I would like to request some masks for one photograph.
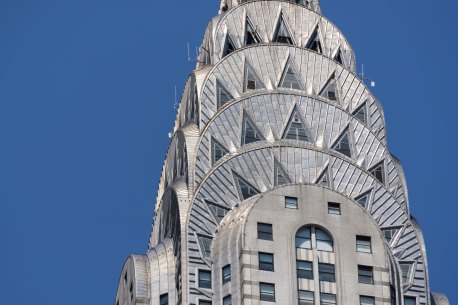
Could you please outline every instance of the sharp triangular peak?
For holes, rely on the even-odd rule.
[[[355,198],[355,201],[359,204],[364,208],[368,208],[369,206],[372,192],[372,188],[371,190],[366,191],[363,193],[359,195]]]
[[[383,235],[388,245],[393,245],[396,241],[399,234],[403,227],[404,226],[389,226],[391,227],[387,227],[381,228]]]
[[[336,62],[342,65],[344,64],[342,52],[340,47],[339,47],[333,58]]]
[[[274,184],[275,186],[287,184],[292,182],[292,181],[286,171],[278,160],[274,157]]]
[[[335,78],[335,73],[333,73],[319,94],[320,96],[330,100],[333,101],[338,101],[338,95],[337,84]]]
[[[226,35],[226,37],[224,45],[222,57],[224,57],[228,55],[234,51],[236,50],[235,44],[234,44],[230,35],[229,32]]]
[[[323,53],[322,43],[321,42],[319,32],[319,28],[320,27],[316,26],[309,39],[306,45],[306,48],[321,54]]]
[[[299,79],[297,71],[292,61],[291,56],[287,61],[281,77],[280,82],[278,87],[283,88],[302,90],[304,89],[303,85]]]
[[[351,158],[352,156],[352,151],[351,146],[349,129],[347,127],[342,134],[341,134],[337,140],[330,148],[345,155]]]
[[[216,80],[216,87],[217,103],[217,107],[218,109],[222,107],[224,104],[233,99],[234,99],[232,95],[229,92],[221,83],[219,80]]]
[[[329,172],[329,168],[327,165],[316,181],[315,184],[326,187],[330,188],[331,186],[331,182]]]
[[[366,101],[354,111],[353,116],[362,123],[367,125],[367,101]]]
[[[291,35],[285,20],[283,13],[280,13],[279,19],[278,19],[274,34],[272,41],[274,42],[281,43],[289,44],[293,45],[294,44],[293,40],[292,35]]]
[[[212,153],[212,164],[214,164],[220,160],[225,155],[229,153],[229,150],[223,145],[218,141],[212,137],[211,139]]]
[[[241,145],[243,145],[262,140],[265,140],[265,138],[246,111],[243,112],[242,132]]]
[[[242,201],[256,195],[260,193],[260,191],[256,188],[234,171],[232,171],[234,179],[236,183],[237,189],[239,196],[240,200]]]
[[[245,45],[257,44],[258,43],[262,42],[258,33],[257,32],[250,19],[247,16],[246,20],[245,29]]]
[[[262,89],[266,88],[265,87],[264,83],[263,83],[258,75],[246,59],[245,63],[245,67],[244,72],[245,70],[244,79],[244,92],[251,90]]]
[[[368,170],[371,175],[382,184],[384,185],[385,183],[385,165],[384,167],[385,162],[383,161],[380,162]]]
[[[204,200],[215,219],[218,223],[221,222],[224,217],[230,210],[228,207],[221,205],[209,200]]]
[[[292,112],[282,137],[284,139],[288,139],[302,141],[311,142],[311,138],[310,134],[307,129],[296,105]]]

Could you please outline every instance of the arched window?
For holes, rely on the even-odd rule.
[[[305,249],[315,249],[319,251],[333,252],[334,250],[332,237],[326,232],[323,230],[314,226],[305,226],[298,230],[296,234],[295,239],[296,248]]]

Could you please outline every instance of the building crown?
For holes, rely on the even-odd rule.
[[[220,14],[224,13],[234,7],[243,3],[247,2],[251,2],[260,1],[258,0],[221,0],[220,10],[219,12]],[[292,2],[306,7],[318,13],[320,13],[320,0],[283,0],[287,2]]]

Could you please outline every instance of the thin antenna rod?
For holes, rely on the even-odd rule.
[[[190,45],[188,41],[187,45],[188,57],[188,62],[191,62],[190,51]]]

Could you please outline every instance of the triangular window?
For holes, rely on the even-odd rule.
[[[354,115],[356,119],[357,119],[364,124],[368,125],[367,124],[367,112],[366,103],[364,103],[355,111],[353,115]]]
[[[212,137],[212,164],[214,164],[218,161],[225,155],[229,152],[224,146]]]
[[[265,139],[250,117],[245,111],[243,116],[242,137],[242,142],[241,140],[242,145],[243,145],[258,141],[263,140]]]
[[[205,200],[205,202],[208,206],[213,215],[218,222],[222,222],[221,221],[230,210],[230,209],[226,207],[213,202],[208,200]]]
[[[400,228],[398,227],[389,227],[391,228],[386,228],[382,229],[382,232],[385,239],[388,245],[390,245],[392,241],[396,238],[397,234],[400,230]]]
[[[326,168],[322,173],[318,179],[317,178],[316,184],[321,186],[330,187],[330,181],[328,168]]]
[[[244,88],[244,92],[251,90],[261,89],[265,88],[264,84],[251,66],[247,61],[245,64],[245,71]]]
[[[291,180],[286,172],[280,163],[275,158],[274,164],[275,182],[275,186],[282,185],[286,184],[291,183]]]
[[[217,80],[216,83],[217,99],[218,109],[224,105],[228,101],[233,99],[233,97],[223,85]]]
[[[227,34],[224,47],[223,53],[223,57],[227,56],[228,55],[234,51],[236,50],[235,46],[231,38],[229,33],[227,33]]]
[[[339,48],[335,56],[334,55],[334,60],[338,63],[342,65],[343,65],[343,59],[341,49]]]
[[[211,255],[211,250],[212,238],[207,236],[199,235],[198,234],[199,247],[200,245],[201,252],[204,257],[208,257],[208,259]]]
[[[408,263],[400,262],[399,264],[401,271],[403,282],[405,284],[409,284],[410,282],[413,266],[414,266],[413,263]]]
[[[297,78],[297,74],[293,68],[292,63],[288,62],[283,73],[279,86],[279,87],[283,88],[294,89],[302,90],[303,89],[300,82],[298,76]]]
[[[318,26],[317,26],[311,36],[306,46],[306,48],[319,53],[321,54],[323,52],[321,42],[319,37]]]
[[[256,44],[261,42],[261,40],[258,34],[254,28],[250,20],[247,18],[246,22],[245,41],[245,45],[247,45]]]
[[[376,178],[380,183],[385,184],[385,176],[384,163],[382,160],[382,162],[373,167],[369,170],[370,174],[374,176],[375,180]]]
[[[233,171],[234,178],[235,178],[241,200],[244,200],[256,195],[260,193],[257,189],[244,179],[240,176],[234,172]]]
[[[319,95],[323,97],[332,101],[337,101],[338,99],[338,94],[337,87],[335,79],[335,75],[333,74],[321,91]]]
[[[349,133],[348,128],[339,138],[336,142],[331,148],[351,158],[352,156],[351,151],[351,147]]]
[[[368,208],[367,207],[369,203],[370,196],[372,191],[368,191],[368,192],[362,194],[355,198],[355,201],[359,204],[364,208]]]
[[[286,25],[283,14],[281,15],[278,22],[274,36],[273,41],[273,42],[289,44],[293,44],[293,41]]]
[[[294,140],[310,142],[310,138],[298,111],[296,107],[293,111],[283,136],[284,139],[290,139]]]

